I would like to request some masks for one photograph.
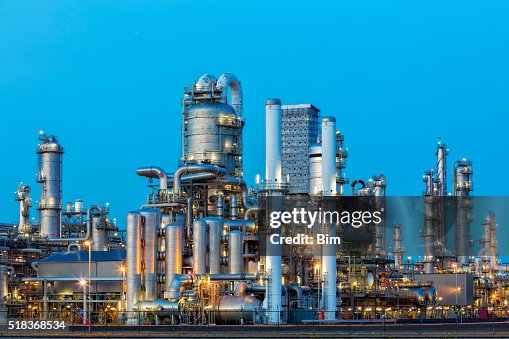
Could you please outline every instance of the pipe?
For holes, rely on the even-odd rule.
[[[192,231],[193,217],[194,216],[193,209],[193,198],[191,195],[187,200],[187,237],[190,239],[192,235]]]
[[[243,267],[243,246],[242,248],[243,242],[243,236],[242,232],[238,231],[231,231],[229,234],[228,255],[229,253],[229,274],[238,274],[242,273]]]
[[[167,293],[167,298],[171,300],[175,300],[179,298],[180,298],[181,294],[180,291],[183,286],[192,286],[194,281],[194,280],[198,279],[198,276],[189,274],[177,274],[170,283]]]
[[[281,99],[268,99],[266,102],[266,178],[269,183],[282,183],[282,164],[281,121],[282,117],[281,110]]]
[[[180,308],[180,301],[169,301],[162,299],[157,299],[153,301],[144,301],[140,302],[133,306],[132,310],[137,311],[162,313],[166,315],[171,315],[178,316]]]
[[[68,247],[67,251],[70,252],[72,251],[72,248],[76,247],[79,252],[80,248],[80,245],[76,243],[70,243],[68,246]]]
[[[355,194],[355,187],[357,184],[361,184],[363,190],[365,187],[366,189],[366,185],[364,181],[362,180],[356,180],[351,183],[351,195],[354,196]]]
[[[137,175],[149,178],[158,178],[159,180],[159,189],[161,190],[165,190],[168,188],[167,181],[167,175],[165,171],[161,168],[159,167],[152,166],[148,167],[142,167],[136,170]]]
[[[238,217],[238,204],[237,197],[234,193],[230,198],[230,217],[232,220],[236,220]]]
[[[290,291],[295,293],[296,295],[297,305],[296,303],[296,308],[299,309],[301,308],[301,304],[302,298],[303,290],[300,286],[294,285],[290,285],[292,286],[289,286]]]
[[[214,274],[221,273],[221,264],[220,260],[221,244],[221,236],[223,231],[224,225],[222,218],[207,217],[200,220],[205,221],[209,227],[209,273]]]
[[[251,208],[250,208],[245,211],[244,218],[246,220],[250,220],[250,215],[256,213],[257,215],[260,209],[259,207],[253,207]]]
[[[240,282],[236,284],[234,291],[234,295],[237,296],[245,295],[248,289],[248,286],[246,282]]]
[[[249,197],[249,194],[247,185],[243,179],[237,178],[227,177],[223,177],[219,179],[221,185],[225,186],[226,185],[235,185],[240,187],[241,191],[242,201],[243,207],[247,209],[257,207],[258,205],[255,199]]]
[[[208,226],[206,222],[200,219],[193,222],[193,274],[206,274],[206,265],[207,233],[207,228]]]
[[[76,281],[78,282],[84,278],[75,277],[61,276],[52,276],[50,277],[26,277],[22,278],[22,281]],[[90,277],[91,282],[92,281],[120,281],[127,280],[127,277],[117,276],[107,276],[93,277],[94,276]],[[85,280],[89,280],[88,276]]]
[[[241,83],[234,74],[230,73],[224,73],[219,77],[217,81],[216,88],[221,89],[221,102],[228,103],[227,96],[226,88],[230,89],[231,102],[229,103],[235,110],[239,117],[243,117],[243,97]]]
[[[216,216],[222,218],[224,215],[224,198],[223,194],[219,194],[217,198],[216,207]]]
[[[166,255],[165,256],[165,281],[166,285],[165,294],[169,295],[171,282],[173,281],[176,276],[182,273],[182,225],[179,223],[171,223],[166,225],[165,248]]]
[[[177,170],[174,174],[173,190],[173,194],[178,196],[180,195],[182,176],[185,174],[206,173],[204,172],[213,173],[219,175],[224,175],[227,173],[225,169],[221,167],[213,165],[203,164],[195,164],[191,165],[186,165],[179,168]]]
[[[92,236],[91,229],[92,217],[91,219],[92,211],[93,210],[97,210],[98,213],[102,215],[104,213],[102,208],[97,205],[93,205],[88,208],[87,213],[87,223],[86,221],[87,229],[86,235],[85,237],[77,238],[51,238],[47,240],[49,241],[56,242],[60,242],[81,241],[85,241],[90,240],[91,236]],[[61,229],[60,231],[60,237],[61,235]]]

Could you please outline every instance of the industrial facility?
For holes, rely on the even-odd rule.
[[[267,225],[270,211],[287,208],[325,209],[339,201],[369,201],[369,211],[390,208],[390,198],[386,193],[390,180],[377,167],[372,178],[350,179],[344,174],[349,153],[335,116],[320,116],[320,110],[311,104],[285,104],[274,98],[266,100],[266,174],[251,187],[243,178],[243,137],[244,123],[242,83],[230,72],[217,77],[206,73],[184,90],[181,121],[182,139],[181,158],[175,160],[175,170],[167,171],[156,164],[142,164],[134,174],[148,179],[147,202],[118,220],[110,219],[108,204],[86,204],[79,199],[64,203],[62,169],[64,150],[57,136],[39,134],[37,183],[42,189],[37,205],[38,221],[31,217],[32,198],[30,185],[19,184],[13,198],[19,205],[19,224],[1,224],[0,315],[2,319],[58,319],[74,324],[170,325],[331,324],[345,322],[462,318],[485,319],[509,316],[507,268],[499,259],[496,215],[487,209],[482,224],[473,223],[473,163],[464,159],[448,163],[448,148],[440,139],[436,149],[436,167],[424,173],[424,193],[418,192],[422,218],[413,225],[387,218],[371,227],[322,222],[314,229],[302,230],[295,223],[279,229]],[[330,245],[307,244],[286,246],[271,245],[270,236],[287,233],[288,229],[313,235],[318,232],[341,239],[341,243]],[[418,228],[422,252],[415,256],[405,244],[405,228]],[[482,230],[482,239],[473,239],[473,228]],[[474,244],[483,248],[474,254]]]

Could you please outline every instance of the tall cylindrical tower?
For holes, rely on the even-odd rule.
[[[281,182],[282,176],[282,160],[281,137],[281,99],[268,99],[266,103],[266,178],[269,183]]]
[[[322,169],[323,195],[334,195],[337,193],[336,182],[336,154],[337,150],[336,129],[336,119],[333,117],[324,117],[322,120]]]
[[[40,214],[40,235],[52,238],[60,237],[61,210],[62,184],[62,155],[64,151],[63,147],[59,144],[56,136],[41,134],[39,138],[42,142],[37,149],[37,153],[39,156],[39,163],[37,177],[37,182],[41,184],[41,197],[37,208]]]

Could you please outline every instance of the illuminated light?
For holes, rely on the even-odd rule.
[[[92,241],[88,240],[87,239],[84,243],[84,246],[88,247],[92,245]]]
[[[84,279],[82,279],[79,281],[80,285],[85,286],[86,284],[86,280]]]

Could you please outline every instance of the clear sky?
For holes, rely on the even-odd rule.
[[[4,143],[0,171],[0,222],[17,221],[18,210],[12,194],[20,180],[32,186],[34,202],[38,200],[39,190],[35,182],[37,160],[35,152],[39,129],[58,136],[66,151],[64,158],[64,202],[80,198],[87,203],[110,202],[112,214],[124,225],[126,212],[136,209],[147,198],[146,179],[135,176],[136,167],[156,164],[170,172],[176,169],[180,152],[181,101],[184,86],[189,86],[202,74],[235,73],[242,82],[246,116],[244,158],[246,180],[253,184],[256,173],[264,173],[264,103],[268,97],[279,97],[285,104],[311,103],[322,110],[322,115],[335,115],[350,152],[346,174],[352,179],[365,179],[376,173],[386,173],[389,195],[420,195],[423,190],[422,173],[435,165],[434,154],[437,139],[440,135],[451,149],[450,160],[466,157],[474,161],[475,194],[480,195],[507,195],[509,190],[508,169],[509,53],[508,1],[361,1],[164,1],[0,0],[0,134]]]

